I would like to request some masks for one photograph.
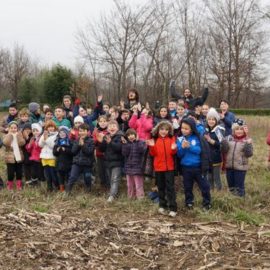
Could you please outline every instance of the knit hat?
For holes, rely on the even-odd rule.
[[[59,128],[59,132],[63,131],[64,132],[65,132],[68,137],[70,130],[68,127],[64,126],[60,126]]]
[[[32,103],[29,103],[28,107],[30,112],[33,113],[35,113],[39,108],[40,110],[40,105],[39,104],[35,102],[30,102]]]
[[[210,118],[215,118],[218,123],[220,120],[220,116],[216,110],[215,108],[211,107],[208,112],[207,115],[207,119]]]
[[[237,118],[239,119],[235,119],[232,125],[232,129],[233,131],[238,127],[242,127],[246,125],[245,121],[243,119]]]
[[[41,133],[42,132],[42,128],[40,124],[38,123],[33,123],[31,126],[32,130],[35,129],[36,129]]]
[[[24,124],[22,130],[29,129],[31,130],[32,128],[31,129],[31,124],[32,123],[28,122]]]
[[[84,123],[84,122],[83,118],[79,115],[74,118],[74,123]]]

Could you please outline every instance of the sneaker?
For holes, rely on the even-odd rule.
[[[187,204],[186,207],[190,210],[194,209],[193,208],[193,204],[189,203],[191,204]]]
[[[169,214],[170,217],[176,217],[177,213],[174,211],[170,211]]]
[[[114,197],[113,196],[109,196],[109,199],[108,197],[107,202],[111,203],[112,202],[114,201]]]
[[[158,213],[164,215],[166,215],[167,214],[165,209],[160,207],[158,210]]]

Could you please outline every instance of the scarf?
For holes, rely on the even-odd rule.
[[[16,162],[20,162],[22,161],[22,157],[21,156],[19,147],[18,143],[17,136],[16,134],[12,134],[13,138],[11,145],[13,149],[13,152],[15,159]]]

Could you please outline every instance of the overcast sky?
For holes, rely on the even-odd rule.
[[[17,43],[24,46],[27,52],[34,58],[38,58],[41,63],[51,65],[55,63],[61,63],[73,67],[75,64],[75,59],[77,55],[75,40],[74,36],[78,28],[85,26],[90,17],[98,18],[100,13],[110,10],[113,5],[113,0],[23,0],[0,0],[1,11],[0,18],[0,47],[12,48]],[[139,3],[144,2],[143,0],[132,0],[132,2]]]

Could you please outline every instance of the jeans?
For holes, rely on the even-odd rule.
[[[106,170],[107,176],[110,181],[110,196],[116,197],[118,193],[120,180],[121,180],[122,172],[121,167],[115,167],[111,168],[107,168]]]
[[[246,171],[242,171],[238,170],[227,169],[226,171],[226,175],[228,186],[230,191],[236,195],[241,197],[245,196],[245,179]]]
[[[101,187],[102,186],[106,188],[109,188],[110,186],[110,179],[109,179],[105,169],[105,161],[103,157],[97,157],[97,173],[100,180]]]
[[[68,191],[66,192],[71,192],[72,189],[75,183],[78,179],[81,173],[82,173],[84,177],[84,181],[86,189],[86,191],[90,192],[91,190],[92,179],[91,174],[91,167],[87,166],[82,166],[75,164],[73,164],[71,170],[67,185],[66,190]]]
[[[53,186],[57,189],[59,189],[59,185],[57,176],[55,167],[47,166],[48,165],[44,166],[44,171],[45,177],[47,181],[47,187],[48,191],[52,191],[53,190]]]
[[[143,183],[144,185],[144,180],[142,175],[126,175],[127,180],[128,196],[130,198],[140,198],[144,197],[144,188]]]
[[[220,173],[221,167],[220,165],[216,166],[212,166],[212,170],[210,174],[209,175],[209,180],[211,188],[212,189],[217,188],[215,189],[220,190],[222,189],[222,185]]]
[[[159,201],[159,205],[161,208],[165,208],[165,210],[168,206],[171,212],[172,211],[176,212],[177,210],[176,196],[174,184],[174,171],[166,171],[162,172],[155,172],[156,180],[158,188]]]
[[[185,203],[186,205],[191,204],[195,203],[194,202],[193,188],[194,182],[197,182],[203,198],[203,206],[207,206],[211,203],[210,186],[206,176],[202,176],[201,169],[197,167],[182,167],[182,172],[184,183],[185,199]]]

